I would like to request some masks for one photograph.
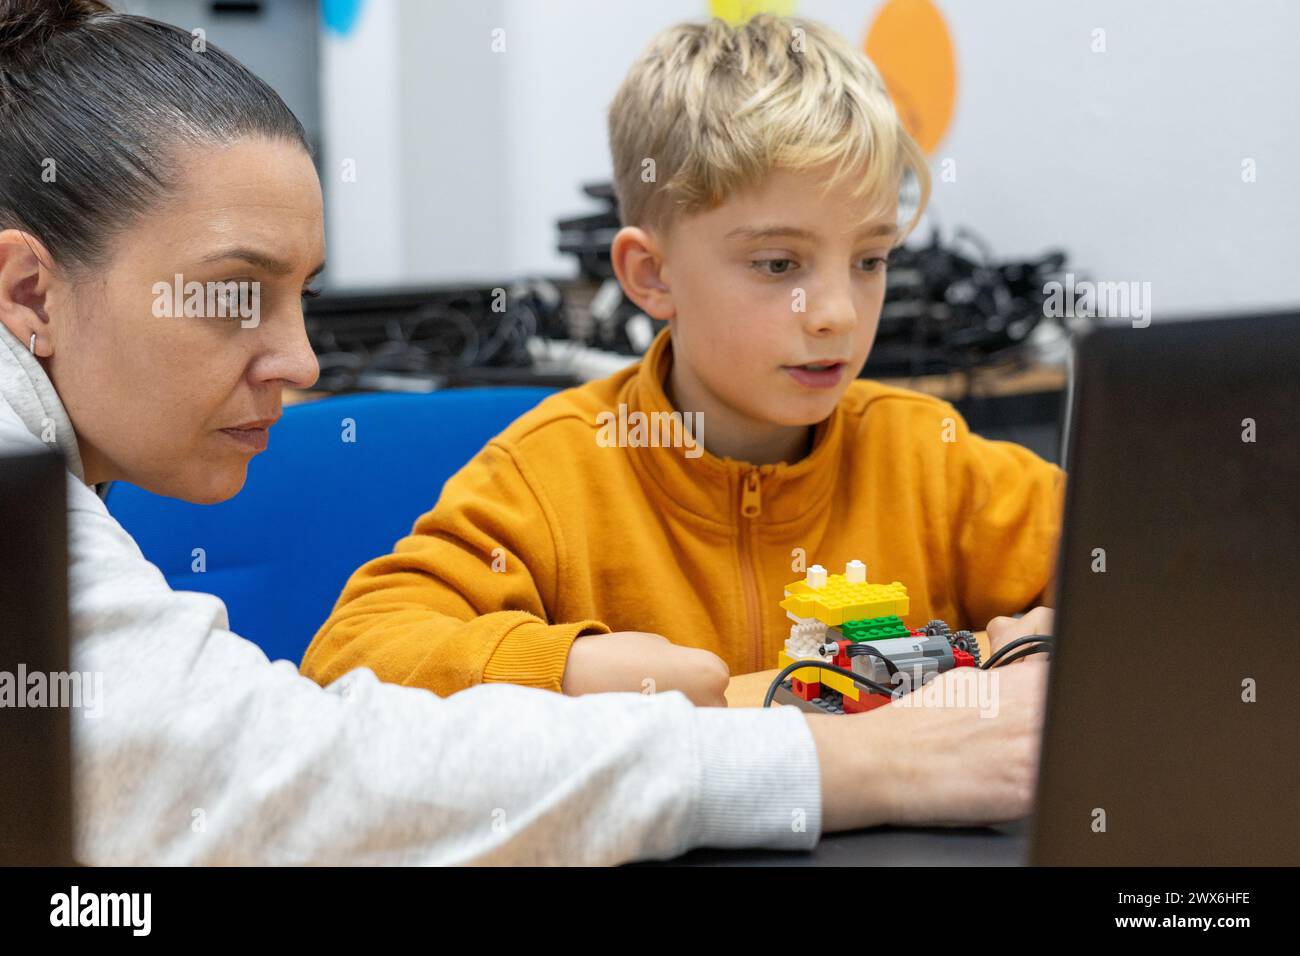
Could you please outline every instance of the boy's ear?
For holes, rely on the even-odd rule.
[[[46,297],[49,290],[51,271],[47,265],[49,255],[43,244],[33,236],[15,229],[0,230],[0,322],[25,346],[29,345],[32,335],[36,334],[35,354],[43,358],[52,353],[52,344],[49,337],[49,321],[46,311]]]
[[[615,273],[626,295],[647,315],[654,319],[667,321],[677,316],[670,288],[664,273],[664,259],[662,247],[652,232],[635,227],[623,227],[616,235],[611,246],[611,258]]]

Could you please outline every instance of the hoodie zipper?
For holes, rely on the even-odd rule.
[[[751,671],[763,670],[761,615],[758,590],[752,556],[753,525],[761,512],[761,481],[758,469],[753,469],[744,474],[741,492],[739,550],[746,611],[746,623],[751,629]]]

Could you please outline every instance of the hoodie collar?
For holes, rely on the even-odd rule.
[[[681,448],[633,448],[632,460],[639,473],[660,487],[671,506],[682,508],[699,518],[734,525],[742,516],[742,507],[748,505],[746,517],[771,525],[800,521],[827,502],[838,476],[840,449],[843,440],[844,414],[838,404],[829,417],[815,426],[812,452],[797,462],[760,465],[714,455],[703,449],[699,457],[689,458]],[[645,355],[637,371],[625,385],[621,398],[627,405],[629,415],[636,410],[648,414],[675,412],[663,388],[674,359],[669,329],[660,332]],[[704,421],[704,437],[708,441],[708,421]]]
[[[84,482],[84,472],[74,429],[52,383],[37,358],[4,326],[0,324],[0,396],[14,411],[32,434],[43,441],[52,433],[56,447],[64,456],[66,467],[78,479]]]

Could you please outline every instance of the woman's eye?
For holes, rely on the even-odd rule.
[[[321,290],[317,289],[307,288],[302,290],[301,295],[303,299],[311,299],[319,297],[321,294]]]
[[[795,264],[793,260],[789,259],[769,259],[765,260],[756,260],[752,263],[755,268],[768,275],[780,275],[788,273]]]
[[[221,284],[219,293],[220,301],[216,308],[215,317],[227,319],[235,319],[239,317],[243,301],[240,288],[236,280]]]
[[[865,264],[864,271],[869,272],[876,272],[885,270],[888,265],[888,258],[884,257],[866,257],[858,261]]]

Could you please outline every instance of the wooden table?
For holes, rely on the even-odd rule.
[[[733,676],[730,681],[725,694],[729,707],[761,707],[768,687],[779,672],[779,667],[768,670]],[[979,631],[975,635],[981,649],[981,659],[987,659],[990,647],[986,631]]]
[[[880,383],[921,392],[950,401],[957,401],[964,398],[987,398],[1064,391],[1068,383],[1068,371],[1064,365],[1034,365],[1012,368],[993,366],[976,369],[971,377],[962,372],[910,377],[879,378]]]

